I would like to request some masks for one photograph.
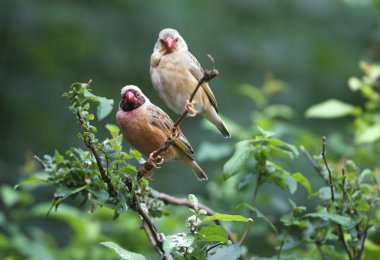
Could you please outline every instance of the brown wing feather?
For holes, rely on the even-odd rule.
[[[167,137],[171,137],[170,129],[174,124],[173,122],[167,114],[162,110],[158,107],[152,104],[153,105],[151,105],[147,107],[150,124],[158,128],[164,132]],[[190,144],[187,139],[180,130],[179,137],[174,139],[174,145],[177,147],[188,156],[192,159],[193,159],[194,152]]]
[[[198,82],[202,79],[204,75],[204,71],[201,66],[197,59],[196,59],[189,51],[187,56],[189,60],[189,69],[192,75],[196,78]],[[204,82],[201,86],[204,91],[206,94],[210,102],[217,112],[218,112],[217,102],[215,97],[211,89],[208,84],[209,83]]]

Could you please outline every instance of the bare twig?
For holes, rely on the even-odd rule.
[[[333,202],[335,200],[334,191],[332,183],[332,180],[331,171],[327,163],[326,156],[325,158],[326,152],[326,147],[327,139],[324,135],[323,138],[323,147],[322,152],[321,154],[327,170],[328,172],[329,181],[329,185],[331,190],[331,198]]]
[[[198,83],[191,96],[190,97],[189,102],[192,102],[198,90],[203,83],[208,82],[219,74],[219,72],[215,69],[211,69],[213,70],[207,70],[204,72],[204,76],[202,78]],[[186,109],[181,116],[180,116],[176,122],[175,121],[174,127],[178,127],[180,124],[186,117],[188,113],[188,112]]]
[[[192,102],[197,92],[202,84],[209,81],[218,75],[218,71],[215,69],[211,69],[213,70],[208,70],[204,71],[204,76],[199,80],[198,84],[190,97],[189,101]],[[156,158],[161,154],[167,150],[173,142],[172,138],[168,137],[166,141],[161,147],[160,149],[156,150],[153,154],[153,158]],[[143,165],[141,165],[137,175],[137,179],[139,179],[144,176],[143,172],[146,171],[150,171],[155,167],[146,161]],[[186,117],[188,113],[186,109],[183,113],[174,124],[173,127],[176,128],[181,124]]]
[[[34,158],[40,165],[43,169],[46,169],[48,167],[46,165],[41,158],[36,155],[35,154]]]
[[[139,213],[139,214],[144,222],[143,224],[144,230],[155,249],[159,254],[162,260],[163,259],[170,259],[170,257],[165,255],[165,252],[163,248],[163,241],[158,232],[152,220],[148,214],[141,206],[141,204],[138,197],[133,189],[132,184],[132,182],[128,177],[125,181],[126,186],[133,195],[133,203],[132,208]],[[149,232],[147,232],[148,230],[149,228]]]
[[[329,184],[329,182],[325,177],[322,172],[322,170],[318,165],[314,159],[306,149],[305,147],[301,145],[300,147],[300,151],[301,150],[312,165],[315,170],[326,183],[328,186]]]
[[[179,205],[194,209],[194,205],[189,199],[185,198],[178,198],[165,193],[160,192],[150,187],[149,190],[149,195],[150,197],[158,199],[162,201],[166,204],[175,205]],[[202,209],[206,211],[207,215],[211,216],[215,214],[216,212],[212,209],[205,205],[201,203],[198,203],[198,209]],[[226,231],[228,235],[228,237],[232,242],[236,244],[236,241],[232,233],[225,227],[221,221],[217,220],[215,222],[219,225],[221,225]]]

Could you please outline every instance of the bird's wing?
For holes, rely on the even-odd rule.
[[[170,130],[174,123],[164,111],[158,107],[154,105],[151,105],[147,107],[150,124],[156,127],[165,133],[166,136],[168,137],[172,136]],[[183,134],[180,130],[178,138],[173,139],[175,147],[176,146],[177,147],[188,156],[192,159],[193,159],[194,152],[190,144],[187,139]]]
[[[198,82],[202,79],[204,75],[204,71],[201,66],[197,59],[189,52],[187,52],[187,56],[189,67],[191,74],[195,77]],[[204,91],[206,94],[210,102],[217,112],[218,112],[217,102],[215,97],[212,91],[207,82],[203,82],[201,86]]]

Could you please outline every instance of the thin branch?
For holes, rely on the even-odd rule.
[[[351,252],[344,237],[344,233],[342,225],[338,225],[339,233],[338,235],[339,239],[341,242],[350,260],[353,260],[353,257]]]
[[[102,163],[100,156],[95,148],[93,144],[93,140],[89,137],[85,137],[83,141],[84,141],[85,145],[88,147],[95,158],[98,167],[102,180],[106,183],[109,194],[114,198],[117,194],[114,188],[108,175],[107,175]],[[89,133],[90,132],[87,125],[80,112],[78,111],[76,115],[79,121],[85,132]]]
[[[146,234],[150,242],[156,251],[160,256],[161,259],[162,257],[163,259],[164,255],[160,248],[156,243],[154,238],[150,232],[145,222],[143,222],[142,225],[142,227]]]
[[[331,171],[327,163],[326,156],[325,158],[326,152],[326,147],[327,139],[324,135],[323,137],[323,147],[322,152],[321,154],[326,167],[328,172],[329,180],[329,184],[331,191],[331,198],[334,203],[334,201],[335,199],[333,186],[332,184],[332,180]]]
[[[372,226],[369,223],[369,219],[368,217],[366,225],[364,229],[364,232],[360,238],[360,244],[359,251],[356,258],[359,259],[361,259],[364,249],[364,245],[367,237],[368,231],[368,229]]]
[[[213,70],[206,70],[202,78],[198,83],[191,96],[190,97],[189,102],[192,102],[198,90],[203,83],[208,82],[219,74],[219,72],[215,69],[211,69]],[[175,121],[174,127],[178,127],[180,124],[186,117],[188,113],[188,112],[186,109],[181,116],[180,116],[176,122]]]
[[[35,154],[34,158],[40,165],[43,169],[46,169],[48,167],[46,165],[41,158],[40,158],[36,155]]]
[[[192,93],[189,100],[191,102],[194,98],[201,85],[206,82],[208,82],[212,79],[218,75],[218,71],[215,69],[211,69],[213,70],[208,70],[204,71],[204,75],[203,75],[202,79],[199,80],[198,84]],[[157,157],[168,149],[173,142],[172,138],[168,137],[164,144],[158,150],[154,151],[153,156],[153,158],[157,158]],[[137,175],[137,179],[139,179],[144,176],[143,172],[146,171],[150,171],[154,168],[153,165],[152,165],[147,162],[146,162],[142,165],[141,165]],[[174,124],[173,127],[177,128],[184,120],[186,117],[188,112],[186,109],[183,113]]]
[[[314,159],[310,154],[305,148],[305,147],[301,145],[300,148],[300,149],[304,154],[309,161],[312,165],[315,170],[326,183],[328,186],[329,184],[329,183],[327,179],[325,177],[322,172],[322,170],[318,165]]]
[[[178,198],[165,193],[160,192],[150,187],[149,190],[149,195],[151,198],[155,198],[160,200],[164,202],[166,204],[182,206],[185,206],[189,208],[195,209],[194,205],[189,199],[185,198]],[[205,205],[201,203],[198,203],[198,209],[202,209],[206,211],[207,215],[211,216],[215,214],[216,212],[212,209]],[[232,242],[236,244],[237,243],[232,233],[225,227],[221,221],[217,220],[214,221],[218,224],[222,226],[226,231],[228,235],[228,237]]]
[[[321,246],[322,246],[319,242],[315,242],[317,248],[320,254],[322,259],[324,260],[328,260],[329,259],[325,253],[322,249]]]
[[[158,232],[152,220],[148,214],[141,206],[141,204],[138,197],[133,189],[132,185],[132,181],[128,178],[124,182],[129,190],[133,195],[133,199],[132,208],[137,212],[138,212],[144,222],[143,225],[147,225],[148,228],[150,233],[145,232],[147,233],[149,240],[153,239],[154,240],[154,244],[152,243],[155,249],[159,254],[162,260],[163,259],[170,259],[170,257],[165,255],[165,252],[163,248],[163,241]],[[148,235],[151,234],[151,236]]]
[[[252,198],[252,203],[251,205],[253,208],[256,202],[256,199],[257,195],[261,180],[262,174],[262,172],[259,172],[255,186],[254,191]],[[247,237],[252,227],[252,221],[250,221],[246,229],[239,242],[240,245],[242,245]],[[249,218],[253,218],[253,212],[251,209],[249,212]]]

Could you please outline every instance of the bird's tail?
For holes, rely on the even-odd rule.
[[[205,173],[196,162],[197,161],[192,161],[190,165],[192,169],[192,170],[198,179],[199,181],[203,181],[208,180],[208,178],[206,174]]]
[[[217,127],[219,131],[220,131],[224,138],[230,138],[231,136],[231,135],[227,129],[223,121],[220,117],[216,111],[214,107],[209,107],[211,108],[205,111],[204,112],[204,117]]]
[[[225,138],[230,138],[231,136],[231,135],[225,125],[223,121],[221,119],[220,122],[217,126],[218,129]]]

